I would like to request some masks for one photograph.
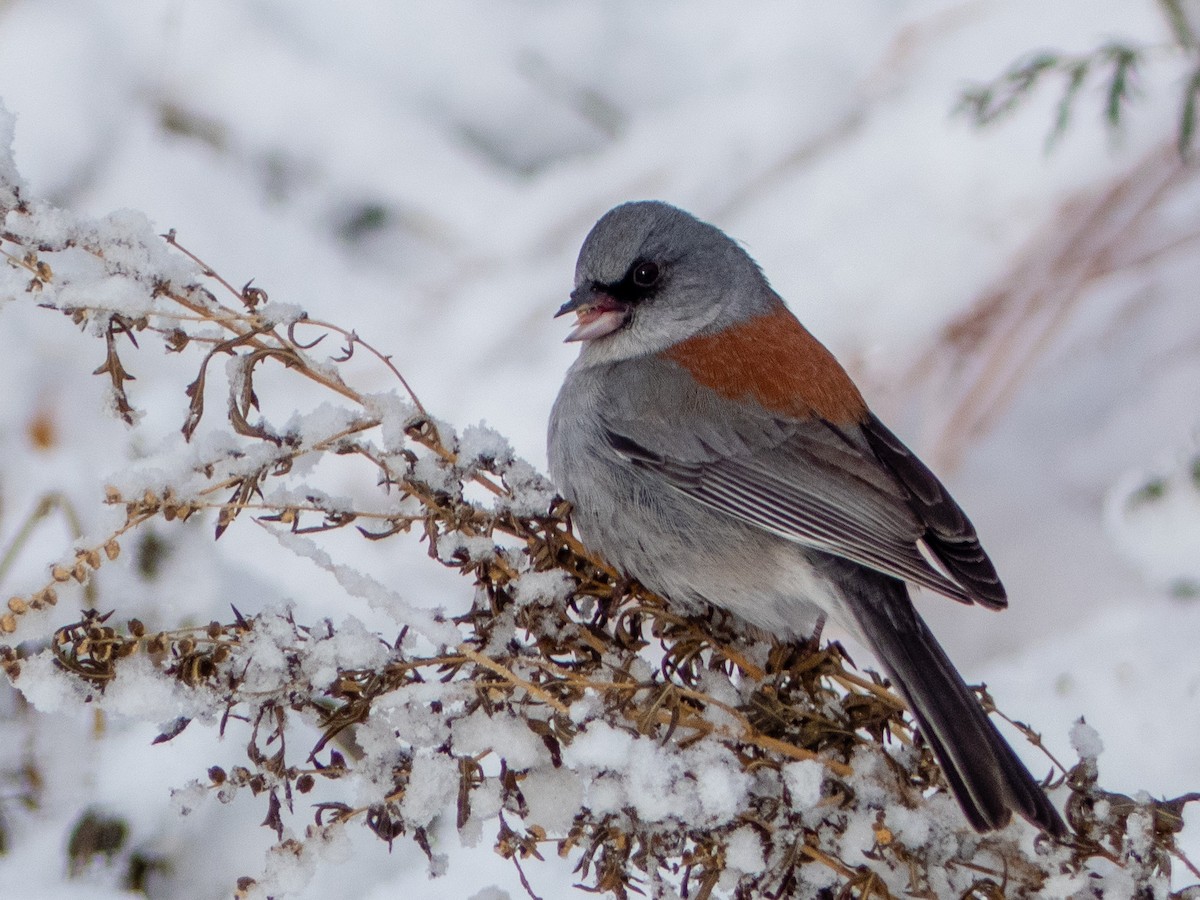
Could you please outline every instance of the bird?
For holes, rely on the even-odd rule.
[[[793,315],[749,254],[723,231],[666,202],[647,200],[620,204],[601,217],[582,243],[570,296],[554,316],[577,316],[566,341],[581,344],[549,415],[547,452],[552,480],[572,508],[572,521],[585,547],[682,610],[722,607],[758,633],[805,641],[830,618],[870,649],[907,705],[968,822],[980,833],[1004,828],[1015,813],[1056,839],[1067,835],[1066,825],[1046,793],[999,732],[912,604],[912,585],[995,611],[1007,605],[1006,592],[969,519],[932,471],[872,413],[858,388],[836,358]]]

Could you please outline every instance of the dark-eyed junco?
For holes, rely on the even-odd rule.
[[[933,473],[871,413],[855,385],[833,356],[791,314],[749,255],[723,232],[664,202],[633,202],[616,207],[599,220],[582,245],[570,300],[557,312],[579,319],[567,340],[583,343],[553,408],[549,426],[549,464],[586,544],[647,587],[678,604],[716,604],[761,630],[785,639],[806,637],[826,614],[871,648],[910,707],[969,822],[981,831],[1004,827],[1014,811],[1052,835],[1065,835],[1065,825],[1047,796],[990,721],[914,608],[906,585],[913,583],[959,601],[997,609],[1006,606],[1006,594],[968,519]]]

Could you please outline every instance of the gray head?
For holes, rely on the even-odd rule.
[[[617,206],[602,217],[587,236],[579,254],[571,299],[556,314],[577,313],[579,324],[566,340],[585,342],[579,363],[589,365],[656,353],[697,334],[713,332],[770,309],[775,297],[754,260],[722,231],[673,206],[657,201],[638,201]]]

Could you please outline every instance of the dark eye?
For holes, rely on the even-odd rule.
[[[653,286],[658,280],[660,272],[658,266],[652,262],[642,262],[633,271],[632,279],[635,285],[642,288],[647,288]]]

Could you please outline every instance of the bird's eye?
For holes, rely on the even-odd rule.
[[[652,262],[642,262],[633,270],[632,280],[635,285],[642,288],[647,288],[653,286],[658,280],[660,272],[658,266]]]

